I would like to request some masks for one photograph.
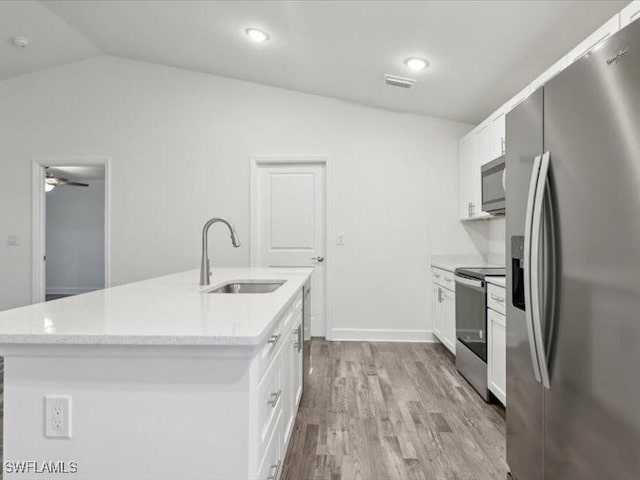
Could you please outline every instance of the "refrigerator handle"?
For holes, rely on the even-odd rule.
[[[546,353],[545,353],[541,321],[540,292],[540,253],[542,218],[545,196],[547,192],[548,177],[550,161],[550,155],[548,151],[543,154],[540,164],[540,171],[538,178],[534,203],[532,224],[531,241],[531,267],[530,274],[531,296],[531,311],[532,315],[536,348],[538,361],[542,383],[547,389],[550,389],[550,384]]]
[[[540,370],[537,351],[536,342],[534,336],[532,309],[531,278],[532,263],[531,260],[531,243],[533,219],[533,214],[541,161],[541,155],[537,155],[534,160],[528,195],[525,220],[524,259],[524,286],[526,327],[534,376],[537,382],[541,382]]]

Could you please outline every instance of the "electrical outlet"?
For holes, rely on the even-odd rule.
[[[19,245],[18,241],[18,237],[15,235],[9,235],[7,239],[7,245],[10,246],[17,246]]]
[[[71,438],[71,396],[45,396],[45,436],[50,437],[58,437]]]

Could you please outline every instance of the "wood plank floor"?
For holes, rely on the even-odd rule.
[[[315,339],[305,344],[305,390],[284,464],[281,480],[506,480],[504,408],[495,405],[486,404],[456,371],[453,356],[440,344],[349,342],[330,342]]]

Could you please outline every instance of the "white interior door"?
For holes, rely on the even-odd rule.
[[[254,244],[254,262],[256,266],[273,267],[315,267],[311,288],[311,318],[310,325],[305,325],[305,335],[325,337],[325,294],[326,210],[325,165],[320,163],[286,163],[282,164],[258,163],[253,206],[255,216],[253,238]]]

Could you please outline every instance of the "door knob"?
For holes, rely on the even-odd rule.
[[[324,257],[323,256],[319,256],[317,257],[312,257],[311,260],[316,262],[318,263],[322,263],[324,261]]]

